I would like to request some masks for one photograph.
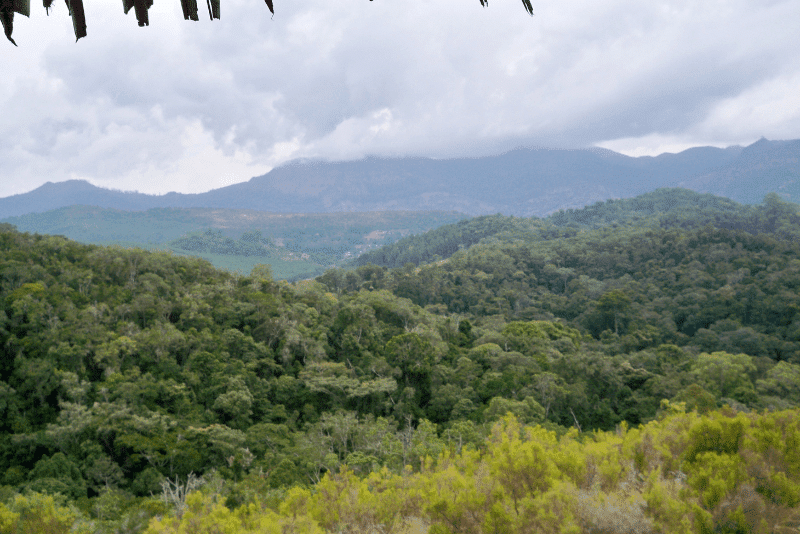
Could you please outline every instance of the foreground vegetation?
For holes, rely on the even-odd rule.
[[[678,191],[664,191],[645,199],[646,209],[608,203],[548,220],[500,219],[500,230],[431,263],[395,268],[367,265],[296,284],[274,281],[268,268],[258,266],[247,276],[217,270],[203,260],[141,250],[82,245],[59,237],[23,234],[6,225],[0,235],[0,533],[83,531],[90,532],[367,532],[788,532],[797,527],[800,498],[800,221],[796,206],[770,196],[760,207],[747,208]],[[433,235],[442,242],[461,239],[458,228]]]
[[[206,533],[211,534],[365,532],[410,533],[494,533],[633,532],[638,533],[751,532],[768,533],[795,532],[800,524],[800,412],[793,410],[760,415],[744,414],[725,409],[702,416],[666,402],[664,418],[632,429],[623,424],[616,432],[579,433],[575,428],[561,435],[538,426],[523,426],[510,414],[493,426],[482,447],[434,437],[414,444],[421,463],[418,469],[395,472],[384,466],[361,474],[346,466],[327,473],[316,486],[271,490],[262,471],[225,487],[215,474],[192,484],[190,492],[176,484],[163,501],[134,502],[119,490],[106,489],[95,501],[88,515],[56,498],[38,493],[19,494],[0,506],[0,532],[127,532],[143,530],[148,534]]]

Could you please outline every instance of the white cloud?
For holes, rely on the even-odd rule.
[[[138,165],[132,165],[127,169],[121,169],[115,180],[105,182],[88,175],[84,177],[96,185],[104,187],[113,187],[125,190],[138,190],[161,194],[173,191],[202,191],[246,181],[255,174],[262,174],[269,171],[271,167],[255,163],[252,157],[247,151],[236,148],[226,151],[215,142],[212,135],[202,127],[199,121],[173,125],[170,138],[179,141],[169,146],[178,156],[172,159],[162,158],[149,158]]]
[[[706,144],[725,146],[759,138],[800,138],[800,61],[791,47],[800,31],[800,5],[795,1],[641,2],[572,0],[535,2],[535,17],[527,17],[519,0],[495,0],[484,10],[477,0],[365,1],[277,0],[274,20],[263,3],[246,0],[224,0],[221,21],[188,22],[182,20],[179,0],[158,1],[150,11],[151,26],[139,29],[132,11],[126,17],[116,3],[86,0],[88,37],[75,44],[63,4],[49,17],[35,8],[30,20],[15,20],[15,38],[20,46],[4,52],[4,75],[0,81],[0,104],[5,112],[0,127],[0,197],[29,190],[44,182],[80,177],[105,186],[151,192],[198,192],[262,174],[275,165],[296,157],[355,158],[369,154],[448,156],[488,154],[521,145],[602,146],[636,155]]]
[[[777,138],[795,138],[800,130],[800,71],[788,75],[770,79],[733,97],[722,100],[713,106],[708,115],[698,128],[703,131],[720,136],[755,136],[761,131],[769,131]]]
[[[715,146],[721,148],[728,147],[730,143],[721,143],[710,140],[703,141],[691,140],[684,137],[652,134],[640,137],[624,138],[598,143],[597,146],[615,151],[632,157],[655,156],[665,153],[677,153],[696,146]],[[744,146],[752,143],[758,139],[748,139],[740,145]]]

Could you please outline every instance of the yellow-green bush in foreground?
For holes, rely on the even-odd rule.
[[[61,505],[53,496],[34,493],[29,495],[16,495],[9,504],[9,506],[0,503],[0,534],[66,534],[70,533],[83,534],[88,534],[92,532],[91,525],[82,520],[78,511],[73,507]]]
[[[418,472],[392,473],[387,468],[362,477],[347,469],[328,474],[313,488],[289,488],[279,505],[269,506],[257,499],[231,511],[220,496],[206,489],[190,494],[180,517],[174,514],[152,519],[146,534],[347,533],[585,533],[769,533],[796,532],[800,522],[800,410],[747,415],[726,409],[704,415],[667,405],[670,415],[637,428],[620,427],[616,432],[578,433],[575,429],[560,437],[540,427],[524,427],[510,414],[495,426],[483,450],[446,451],[437,458],[425,458]],[[0,505],[0,534],[30,532],[58,532],[79,520],[72,510],[55,506],[43,496],[18,497],[10,506]],[[46,511],[35,517],[28,512],[33,505]]]
[[[327,475],[314,489],[290,489],[277,511],[252,504],[231,512],[210,495],[195,494],[182,518],[166,518],[151,523],[148,533],[350,532],[515,533],[623,532],[627,533],[790,532],[800,524],[800,413],[795,411],[761,414],[744,414],[726,410],[702,416],[677,410],[672,415],[638,428],[581,435],[574,430],[561,437],[540,427],[522,427],[511,415],[495,426],[484,451],[445,452],[438,459],[426,458],[420,472],[396,474],[384,469],[362,478],[347,470]]]

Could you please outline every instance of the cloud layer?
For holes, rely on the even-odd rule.
[[[261,0],[223,0],[221,21],[183,22],[179,0],[157,0],[150,12],[150,27],[138,28],[132,12],[126,16],[115,2],[85,0],[88,36],[76,44],[65,8],[59,4],[49,17],[35,7],[30,20],[17,16],[14,36],[20,48],[6,47],[0,90],[0,197],[27,191],[47,181],[81,178],[104,187],[155,193],[201,191],[246,180],[297,156],[348,160],[366,155],[446,157],[495,153],[521,145],[575,147],[597,145],[639,156],[705,144],[720,146],[748,143],[762,136],[774,139],[800,138],[800,57],[794,51],[800,30],[800,4],[794,0],[775,1],[653,2],[567,0],[534,2],[535,16],[529,18],[518,0],[494,0],[485,10],[477,0],[276,1],[274,19]]]

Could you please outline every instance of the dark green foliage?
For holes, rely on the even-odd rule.
[[[31,482],[25,487],[33,491],[54,494],[58,493],[76,499],[86,496],[86,485],[77,466],[62,453],[58,452],[49,458],[45,456],[37,462],[29,475]]]
[[[551,223],[557,226],[567,226],[596,228],[616,224],[656,224],[667,227],[679,225],[697,227],[712,223],[716,226],[727,228],[742,227],[749,211],[746,207],[729,199],[709,194],[701,194],[685,189],[660,189],[629,199],[603,201],[584,208],[564,210],[555,213],[548,218]]]

